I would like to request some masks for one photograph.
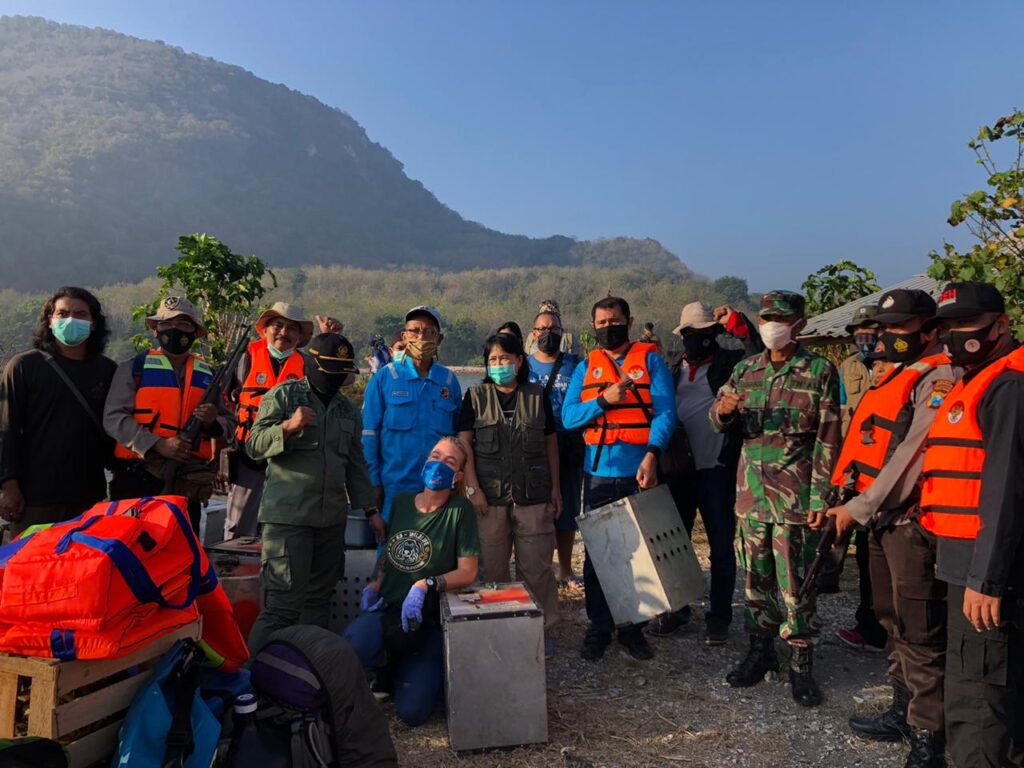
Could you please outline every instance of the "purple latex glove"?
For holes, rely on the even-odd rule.
[[[384,601],[375,588],[371,586],[366,586],[362,592],[360,602],[360,609],[364,612],[375,612],[381,610],[384,605]]]
[[[402,605],[401,616],[401,620],[403,631],[408,632],[417,630],[422,622],[422,610],[427,590],[414,584],[410,589]]]

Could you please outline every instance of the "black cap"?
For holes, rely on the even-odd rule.
[[[1000,292],[991,284],[974,281],[947,284],[940,295],[936,317],[942,319],[972,317],[988,313],[1005,313],[1005,301]]]
[[[846,333],[851,334],[858,328],[864,326],[873,326],[877,325],[874,317],[876,314],[876,306],[872,304],[863,304],[854,311],[851,323],[845,327]]]
[[[331,374],[352,373],[358,373],[353,347],[345,337],[335,333],[323,333],[314,337],[307,348],[306,353],[319,369]]]
[[[930,318],[935,315],[936,303],[928,293],[922,290],[914,289],[895,289],[886,292],[880,297],[873,320],[879,324],[892,324],[901,323],[917,317]]]

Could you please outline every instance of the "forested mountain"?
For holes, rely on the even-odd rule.
[[[261,80],[247,71],[156,42],[143,41],[110,31],[57,24],[37,18],[3,17],[0,21],[0,264],[7,287],[35,289],[70,282],[102,284],[143,278],[174,257],[172,247],[181,233],[212,232],[238,252],[255,253],[271,265],[342,264],[357,266],[432,265],[443,269],[578,264],[609,251],[560,236],[538,239],[500,233],[464,219],[436,199],[420,182],[407,178],[399,161],[372,140],[351,116],[286,87]],[[654,241],[612,240],[622,252],[675,272],[683,267]]]

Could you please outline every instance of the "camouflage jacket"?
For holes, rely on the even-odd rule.
[[[744,439],[737,485],[737,514],[748,519],[779,524],[804,524],[809,511],[824,510],[831,486],[830,475],[840,447],[841,433],[837,371],[828,360],[799,346],[793,357],[776,371],[769,360],[768,352],[747,358],[737,364],[730,378],[718,393],[736,392],[746,396],[741,408],[725,420],[717,416],[717,401],[711,406],[710,416],[715,429],[723,431],[739,418]]]

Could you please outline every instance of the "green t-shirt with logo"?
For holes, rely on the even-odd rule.
[[[444,506],[429,514],[419,513],[414,504],[416,493],[404,491],[394,498],[385,551],[385,574],[380,594],[390,607],[400,607],[412,585],[422,578],[444,574],[456,569],[458,557],[480,556],[480,546],[476,515],[472,505],[465,497],[452,495]]]

